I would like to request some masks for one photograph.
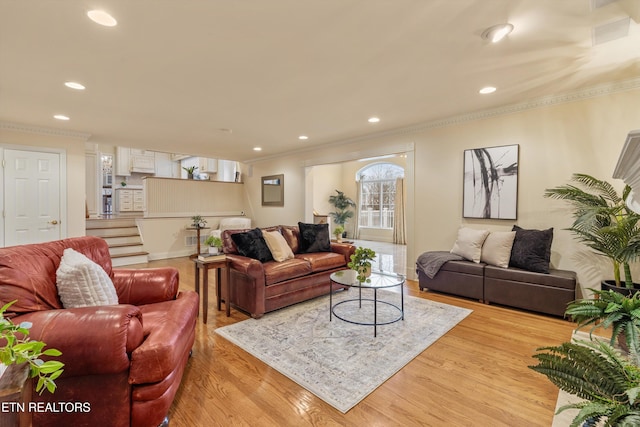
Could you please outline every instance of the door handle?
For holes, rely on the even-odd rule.
[[[56,220],[51,220],[53,221],[48,222],[53,225],[57,225],[58,223],[58,221]]]

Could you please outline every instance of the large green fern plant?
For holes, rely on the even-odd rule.
[[[538,364],[529,367],[545,376],[561,389],[585,400],[580,402],[569,404],[559,408],[558,413],[568,409],[575,408],[580,410],[570,426],[593,425],[602,420],[605,426],[640,426],[640,368],[629,359],[625,358],[606,342],[582,342],[564,343],[558,346],[539,348],[533,357],[538,360]]]
[[[614,346],[617,339],[621,347],[627,347],[630,356],[637,357],[640,353],[640,341],[638,333],[640,326],[640,292],[635,293],[635,295],[628,297],[612,290],[599,290],[591,289],[595,298],[577,300],[570,303],[565,311],[565,315],[570,316],[572,320],[578,323],[577,330],[587,326],[591,325],[590,335],[597,328],[607,329],[612,327],[610,345]]]
[[[620,268],[623,268],[626,288],[634,288],[629,263],[635,260],[640,254],[640,215],[632,211],[626,206],[625,201],[631,190],[629,186],[625,186],[621,197],[611,184],[586,174],[574,174],[571,179],[576,185],[569,184],[545,190],[545,197],[568,201],[572,205],[574,222],[568,230],[572,231],[580,241],[597,252],[609,258],[613,264],[614,280],[617,287],[621,287],[621,279]]]

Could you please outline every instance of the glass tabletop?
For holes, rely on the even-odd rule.
[[[405,281],[405,276],[391,272],[381,271],[373,271],[368,279],[370,279],[370,282],[358,282],[357,277],[357,272],[351,269],[347,269],[332,273],[329,278],[334,282],[343,285],[355,287],[370,288],[387,288],[402,285]]]

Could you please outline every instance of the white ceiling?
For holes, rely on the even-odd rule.
[[[93,142],[246,161],[393,130],[460,115],[640,77],[640,0],[301,0],[0,0],[0,121],[90,134]],[[592,47],[592,28],[630,16],[629,36]],[[503,42],[493,45],[479,37],[488,26],[509,21],[516,28]],[[117,27],[99,27],[85,16],[90,9],[105,9],[119,21]],[[69,80],[81,82],[88,88],[81,93],[62,86]],[[478,90],[487,84],[499,88],[493,95],[478,95]],[[69,122],[54,121],[53,114],[70,115]],[[380,116],[380,123],[368,124],[367,117]],[[306,142],[297,139],[301,134],[310,136]],[[264,148],[259,154],[252,150],[255,145]]]

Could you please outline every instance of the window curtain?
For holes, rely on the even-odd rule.
[[[359,222],[360,217],[360,213],[361,209],[360,204],[362,185],[362,181],[357,181],[357,190],[355,204],[356,204],[355,208],[354,223],[354,239],[360,239],[360,232],[359,228],[360,220]]]
[[[394,216],[393,239],[394,244],[406,244],[406,227],[405,212],[404,189],[404,178],[396,178],[396,187],[394,207]]]

